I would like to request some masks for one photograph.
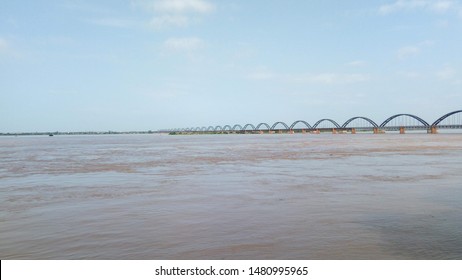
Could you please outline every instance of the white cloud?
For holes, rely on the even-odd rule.
[[[400,48],[397,53],[397,57],[400,59],[404,59],[416,56],[421,52],[420,48],[415,46],[407,46]]]
[[[414,45],[405,46],[401,48],[397,51],[397,55],[398,59],[405,59],[409,58],[414,57],[420,54],[422,50],[435,44],[433,43],[435,42],[428,40],[420,42]]]
[[[430,40],[427,40],[423,41],[417,44],[420,46],[423,47],[433,46],[435,43],[434,41]]]
[[[4,37],[0,37],[0,58],[5,58],[7,57],[15,59],[24,57],[23,53],[21,53],[11,41],[12,40],[5,39]]]
[[[397,0],[397,1],[391,4],[386,4],[379,7],[379,12],[382,14],[388,14],[399,11],[404,10],[410,10],[418,8],[422,8],[426,6],[428,1],[424,0]]]
[[[265,80],[278,79],[279,77],[275,74],[270,72],[262,71],[255,71],[257,72],[250,73],[247,77],[248,79],[253,80]]]
[[[291,77],[296,81],[305,82],[315,83],[330,84],[334,83],[339,80],[338,74],[332,73],[321,73],[319,74],[305,74],[298,76]]]
[[[7,50],[8,48],[8,43],[5,39],[1,38],[0,39],[0,52],[3,52]]]
[[[448,20],[439,20],[436,22],[436,26],[442,28],[446,28],[450,25]]]
[[[451,67],[447,65],[445,67],[436,73],[437,78],[441,80],[452,80],[456,77],[456,73],[454,69]]]
[[[329,85],[332,84],[344,84],[357,83],[364,82],[370,80],[370,76],[366,74],[358,73],[344,74],[346,73],[319,73],[315,74],[311,73],[287,74],[279,74],[268,71],[259,71],[248,74],[247,78],[253,80],[271,80],[289,83],[300,83],[323,84]]]
[[[142,7],[146,11],[152,14],[152,17],[149,23],[149,26],[155,29],[161,29],[169,27],[184,27],[188,26],[192,23],[197,22],[205,15],[214,11],[215,7],[207,0],[134,0],[132,3],[136,6]]]
[[[454,1],[446,0],[439,0],[441,1],[436,1],[430,5],[430,8],[434,11],[438,12],[443,13],[449,10],[455,6],[455,2]]]
[[[198,13],[208,13],[214,10],[214,6],[208,2],[204,0],[159,0],[151,2],[151,8],[157,12],[164,13],[191,13],[189,12]]]
[[[128,28],[133,27],[139,25],[139,22],[137,22],[133,20],[128,19],[112,18],[98,18],[100,19],[96,19],[88,20],[88,22],[98,25],[110,27],[124,28]]]
[[[152,27],[156,29],[161,29],[170,26],[179,27],[183,27],[188,26],[191,20],[190,17],[182,15],[164,15],[162,16],[153,17],[149,24]]]
[[[398,75],[405,78],[410,79],[416,79],[421,77],[421,74],[417,72],[413,71],[401,71],[397,72]]]
[[[356,67],[358,67],[366,65],[366,62],[361,60],[354,60],[356,61],[352,61],[346,64],[349,66]]]
[[[301,81],[312,82],[312,83],[333,84],[339,84],[337,83],[344,84],[364,82],[370,79],[368,75],[355,73],[351,74],[335,73],[320,73],[322,74],[317,74],[313,75],[309,74],[302,78]]]
[[[434,12],[440,13],[444,13],[459,5],[456,1],[450,0],[396,0],[394,3],[386,4],[379,7],[379,13],[384,15],[402,11],[424,10],[428,10]]]
[[[170,51],[183,52],[190,52],[195,51],[201,49],[205,47],[205,43],[202,39],[195,37],[183,37],[181,38],[170,38],[166,40],[163,44],[163,48],[166,50]]]

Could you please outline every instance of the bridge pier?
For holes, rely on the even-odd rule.
[[[351,130],[351,134],[356,134],[356,128],[352,128]]]
[[[438,133],[437,128],[436,126],[430,126],[432,127],[428,129],[427,132],[427,133],[432,134],[436,134]]]
[[[399,130],[400,135],[401,134],[405,134],[405,127],[400,127]]]
[[[337,134],[337,131],[334,127],[332,130],[332,134]]]
[[[373,130],[373,134],[378,134],[379,133],[379,129],[376,127],[374,127]]]
[[[302,129],[302,134],[306,134],[306,130],[304,129]]]

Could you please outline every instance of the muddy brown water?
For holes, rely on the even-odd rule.
[[[462,134],[308,135],[285,135],[209,135],[183,136],[147,135],[24,137],[0,137],[0,259],[462,259]]]

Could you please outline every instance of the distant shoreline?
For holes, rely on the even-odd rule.
[[[110,135],[131,134],[158,134],[163,132],[154,131],[148,130],[150,131],[130,131],[126,132],[110,131],[99,132],[95,131],[81,132],[29,132],[7,133],[0,133],[0,136],[45,136],[66,135]]]

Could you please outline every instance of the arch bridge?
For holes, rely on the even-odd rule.
[[[416,115],[404,113],[392,115],[383,121],[380,125],[368,117],[360,116],[353,117],[347,120],[341,125],[333,119],[325,118],[319,120],[312,125],[308,122],[304,120],[298,120],[291,123],[286,123],[282,121],[277,121],[272,124],[263,122],[254,125],[250,123],[243,125],[238,124],[230,125],[203,126],[184,128],[169,129],[158,131],[161,132],[188,134],[212,134],[221,133],[225,134],[236,133],[244,134],[245,133],[274,133],[274,131],[292,133],[296,132],[309,133],[319,133],[323,131],[331,131],[334,133],[356,133],[356,131],[371,131],[374,133],[384,133],[387,131],[400,131],[400,133],[410,130],[425,130],[429,133],[437,133],[438,130],[453,129],[462,129],[462,110],[456,110],[445,114],[430,123]]]

